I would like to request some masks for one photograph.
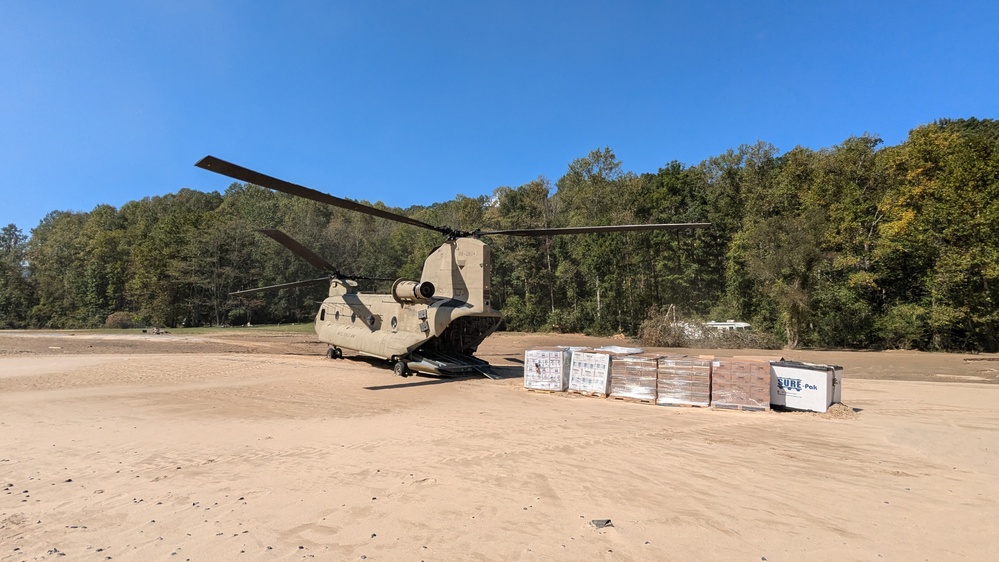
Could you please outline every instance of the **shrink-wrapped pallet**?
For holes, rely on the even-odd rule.
[[[770,409],[770,379],[771,375],[770,362],[765,360],[739,359],[723,359],[712,362],[712,405],[717,408],[766,411]]]
[[[712,358],[665,357],[659,360],[657,384],[657,405],[686,405],[708,407],[711,402],[712,374]]]
[[[652,402],[656,401],[657,388],[658,355],[644,354],[615,356],[611,363],[610,396]]]
[[[610,389],[610,378],[611,354],[604,352],[589,352],[582,351],[573,353],[570,368],[570,376],[568,390],[588,394],[594,394],[606,397]]]
[[[524,385],[527,389],[551,391],[565,391],[568,387],[572,350],[567,348],[540,348],[525,350],[524,373]]]

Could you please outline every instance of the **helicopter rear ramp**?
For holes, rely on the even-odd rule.
[[[462,376],[474,374],[479,374],[496,381],[496,376],[491,372],[489,363],[470,355],[456,352],[432,351],[419,351],[412,354],[406,365],[411,371],[443,376]]]

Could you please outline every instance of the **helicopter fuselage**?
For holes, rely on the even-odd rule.
[[[420,283],[397,281],[391,294],[358,293],[352,284],[336,279],[331,281],[329,293],[316,315],[315,328],[319,339],[335,348],[347,348],[363,354],[393,361],[405,361],[413,356],[436,353],[471,355],[482,341],[498,327],[502,317],[491,305],[489,291],[489,248],[479,240],[468,238],[447,241],[426,259]],[[412,287],[431,286],[432,296],[424,296]]]

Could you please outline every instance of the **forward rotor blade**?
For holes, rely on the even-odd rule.
[[[292,195],[381,218],[398,222],[443,233],[448,235],[452,233],[451,229],[431,225],[418,220],[351,201],[272,177],[225,161],[212,156],[206,156],[197,162],[195,166],[245,182],[257,185]]]
[[[379,277],[346,275],[341,273],[331,264],[323,258],[278,229],[261,229],[257,231],[264,234],[278,242],[291,251],[318,269],[324,270],[330,273],[331,277],[323,278],[328,279],[335,278],[344,281],[355,280],[392,281],[396,278],[387,278]]]
[[[330,283],[330,277],[324,277],[315,279],[286,283],[270,286],[243,290],[229,293],[229,295],[241,295],[259,292],[311,285],[323,282]]]
[[[298,256],[318,269],[326,271],[338,275],[333,265],[280,230],[272,229],[261,229],[257,231],[266,235],[279,243]]]
[[[672,223],[667,224],[620,225],[553,228],[540,228],[482,231],[475,233],[480,236],[493,235],[523,236],[528,237],[595,233],[643,231],[654,230],[672,230],[699,229],[707,227],[711,223]]]

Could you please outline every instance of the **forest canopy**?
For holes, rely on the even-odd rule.
[[[644,319],[672,305],[686,318],[744,320],[788,346],[999,351],[999,120],[939,120],[912,130],[904,142],[888,148],[875,136],[852,137],[835,146],[819,150],[797,147],[783,154],[764,141],[736,148],[692,166],[673,161],[654,172],[627,172],[610,148],[597,149],[569,164],[566,173],[553,183],[543,176],[522,186],[497,188],[492,195],[399,209],[376,205],[426,222],[468,230],[671,222],[711,222],[707,230],[643,232],[538,238],[492,237],[492,300],[502,313],[506,330],[635,334]],[[326,287],[300,288],[233,298],[230,291],[317,277],[315,269],[255,230],[278,227],[344,270],[366,276],[419,279],[424,258],[443,241],[439,234],[277,193],[250,184],[232,183],[224,193],[189,190],[130,202],[118,209],[103,204],[88,212],[53,211],[26,235],[13,223],[0,230],[0,328],[70,328],[141,325],[184,326],[311,321]]]

